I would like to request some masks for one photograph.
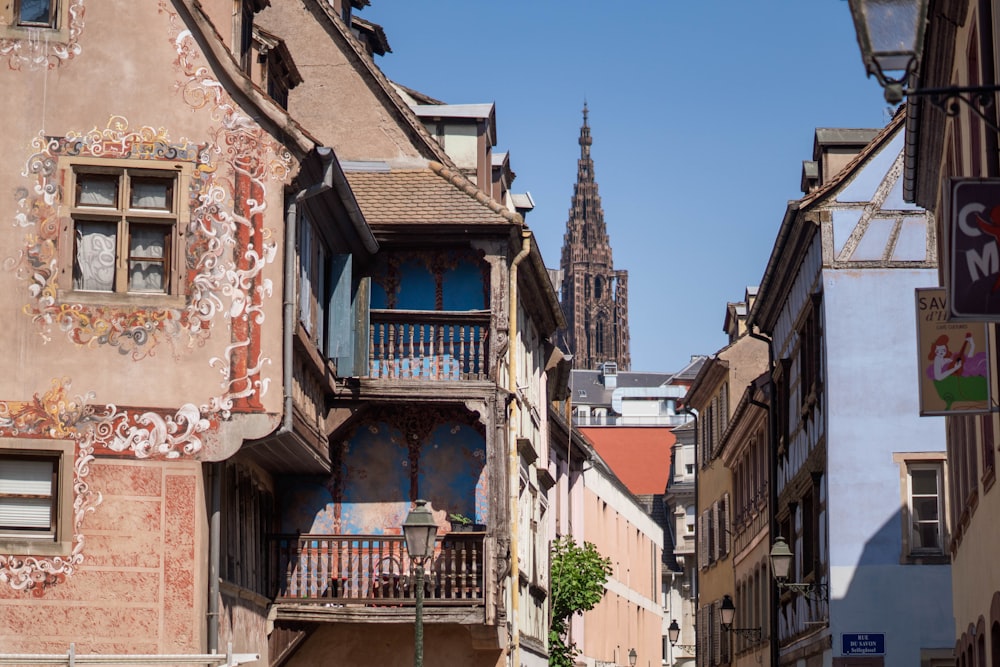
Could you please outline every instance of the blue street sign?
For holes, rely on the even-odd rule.
[[[842,655],[847,656],[870,655],[884,655],[885,651],[885,633],[842,633]]]

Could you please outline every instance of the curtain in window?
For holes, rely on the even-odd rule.
[[[130,247],[129,286],[131,291],[164,292],[164,262],[166,237],[163,231],[157,228],[145,228],[133,226],[130,235]],[[137,261],[136,258],[154,258],[160,261]]]
[[[74,277],[74,290],[112,291],[114,287],[116,248],[117,244],[117,226],[113,223],[77,223],[76,271]]]

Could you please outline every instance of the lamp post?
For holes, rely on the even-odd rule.
[[[781,535],[777,536],[770,552],[771,571],[779,590],[787,589],[804,595],[809,598],[816,600],[828,600],[828,589],[826,584],[811,582],[787,582],[789,575],[794,555],[784,538]]]
[[[996,92],[1000,91],[1000,86],[949,87],[916,89],[910,88],[919,69],[923,52],[925,30],[927,23],[929,0],[848,0],[863,61],[869,77],[875,76],[883,88],[886,101],[898,105],[905,97],[922,96],[951,117],[959,113],[958,101],[963,102],[995,132],[1000,132],[995,120],[983,111],[993,103]]]
[[[732,627],[735,616],[736,609],[731,596],[727,594],[723,599],[720,610],[721,622],[722,627],[729,633],[736,634],[755,645],[761,643],[762,639],[762,630],[760,627],[756,628],[736,628]]]
[[[437,526],[426,500],[415,500],[415,506],[408,514],[402,527],[408,555],[413,565],[415,576],[415,667],[423,667],[423,621],[422,617],[424,592],[423,578],[425,561],[433,554],[436,538]]]
[[[677,644],[680,637],[681,629],[676,619],[672,619],[668,629],[668,639],[672,647],[679,648],[683,651],[691,652],[695,649],[695,645]]]
[[[630,667],[635,667],[637,660],[637,653],[635,648],[631,648],[628,654],[628,658]]]

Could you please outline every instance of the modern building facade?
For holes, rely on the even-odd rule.
[[[817,129],[812,161],[804,166],[804,198],[789,203],[748,319],[749,328],[770,339],[771,378],[774,517],[772,547],[781,537],[794,555],[788,579],[779,583],[773,641],[777,642],[777,663],[783,665],[914,665],[948,658],[953,640],[947,631],[952,618],[945,495],[947,469],[942,421],[921,418],[913,382],[927,362],[917,363],[915,291],[937,280],[937,259],[932,218],[924,210],[904,201],[904,115],[899,112],[883,130]],[[915,605],[910,591],[920,591],[921,603]]]
[[[578,162],[578,173],[564,236],[560,266],[561,286],[560,297],[567,323],[563,338],[563,345],[573,357],[573,368],[578,369],[595,369],[606,362],[614,363],[619,371],[630,370],[627,271],[614,268],[611,246],[597,185],[591,153],[592,139],[588,122],[588,110],[585,103],[579,141],[581,153]]]

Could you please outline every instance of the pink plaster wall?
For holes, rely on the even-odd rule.
[[[0,585],[0,653],[65,653],[74,641],[77,653],[199,653],[204,651],[206,566],[204,493],[200,464],[189,462],[144,462],[101,460],[91,463],[90,486],[103,496],[97,511],[88,514],[84,522],[85,556],[82,566],[62,583],[45,588],[43,596]]]

